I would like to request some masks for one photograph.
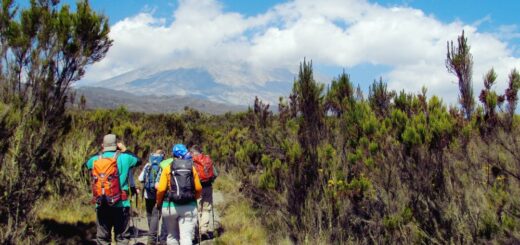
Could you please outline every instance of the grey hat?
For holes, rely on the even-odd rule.
[[[108,134],[104,136],[103,141],[103,150],[104,152],[111,151],[115,151],[117,150],[116,135],[112,134]]]

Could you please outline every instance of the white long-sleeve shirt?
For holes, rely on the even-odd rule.
[[[146,172],[147,172],[151,165],[150,163],[146,163],[138,177],[138,181],[142,183],[144,183],[145,179]],[[144,198],[147,199],[151,199],[148,196],[147,192],[148,191],[144,190]]]

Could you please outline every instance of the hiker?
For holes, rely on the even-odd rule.
[[[213,163],[211,159],[208,155],[202,154],[201,148],[197,145],[193,145],[190,149],[190,152],[193,158],[194,164],[201,182],[202,188],[202,194],[201,198],[199,202],[199,229],[201,240],[212,239],[214,234],[214,219],[211,227],[210,225],[210,217],[214,218],[213,209],[213,196],[212,185],[218,174],[217,170]]]
[[[149,235],[148,239],[147,244],[156,244],[157,240],[158,226],[161,216],[160,211],[155,208],[156,202],[156,179],[160,177],[161,169],[160,164],[164,159],[164,152],[162,149],[158,149],[150,156],[149,161],[144,167],[139,175],[138,179],[143,185],[143,194],[145,201],[147,219],[149,230]],[[166,231],[165,229],[160,232],[165,233]]]
[[[173,159],[168,159],[164,160],[159,164],[160,168],[159,172],[157,176],[156,183],[155,182],[156,191],[158,188],[160,179],[163,169],[164,169],[171,164],[172,160]],[[163,221],[161,224],[161,229],[159,237],[159,240],[160,244],[166,244],[167,240],[168,233],[167,231],[166,222]],[[188,154],[183,157],[183,158],[187,159],[191,159],[191,156]],[[157,225],[159,224],[152,221],[152,225],[156,224]],[[153,227],[154,230],[157,230],[157,227]],[[160,209],[159,212],[160,214]]]
[[[130,218],[129,179],[134,177],[129,175],[130,169],[140,164],[140,159],[126,149],[126,146],[122,143],[117,143],[117,137],[113,134],[108,134],[103,137],[102,152],[91,157],[84,165],[91,171],[93,200],[96,204],[96,227],[97,225],[96,240],[97,244],[111,244],[112,232],[114,228],[116,242],[128,244],[130,240],[126,232],[128,230]]]
[[[163,222],[166,222],[168,233],[167,244],[192,244],[192,237],[197,219],[197,204],[196,200],[200,197],[202,189],[198,175],[193,165],[193,161],[190,156],[186,147],[181,144],[176,144],[173,148],[173,158],[167,159],[169,165],[165,167],[161,173],[160,179],[157,191],[157,209],[162,209]]]
[[[163,160],[159,165],[159,173],[157,174],[157,178],[155,181],[155,189],[157,190],[159,187],[159,182],[161,178],[161,174],[163,170],[166,166],[170,166],[172,160],[171,158],[169,159]],[[159,236],[159,243],[162,244],[166,244],[166,241],[168,237],[168,231],[166,227],[166,222],[163,221],[161,224],[161,232]],[[161,217],[160,213],[159,216],[153,216],[154,220],[152,221],[152,226],[153,227],[149,228],[155,231],[158,230],[157,226],[159,225],[159,221]],[[186,155],[184,158],[188,158],[190,157]],[[158,220],[156,222],[155,219],[156,219]]]

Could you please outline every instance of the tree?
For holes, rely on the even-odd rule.
[[[255,117],[255,121],[258,123],[261,128],[266,128],[268,125],[269,119],[272,115],[272,113],[269,109],[270,105],[265,103],[256,96],[255,97],[255,98],[253,110]]]
[[[373,83],[369,88],[368,100],[372,108],[378,116],[382,117],[387,114],[390,107],[391,101],[395,95],[395,91],[388,91],[387,84],[383,82],[382,78],[381,76],[378,83],[375,79]]]
[[[296,217],[296,224],[292,224],[298,226],[302,223],[302,217],[301,213],[308,195],[308,190],[313,188],[318,174],[318,157],[317,148],[320,141],[323,124],[323,111],[322,106],[323,96],[322,98],[323,85],[318,84],[313,77],[312,62],[308,63],[304,60],[300,67],[298,77],[295,83],[291,97],[293,97],[296,103],[296,107],[302,118],[298,132],[298,140],[303,151],[302,158],[292,169],[293,174],[289,176],[291,185],[288,192],[289,212]],[[296,233],[292,234],[293,239],[297,240],[300,230],[292,229]]]
[[[70,122],[64,112],[71,84],[84,76],[86,66],[102,60],[112,43],[108,36],[109,31],[108,18],[92,11],[87,0],[77,2],[75,14],[68,5],[59,6],[58,0],[47,0],[31,1],[29,8],[20,11],[14,6],[12,0],[2,1],[0,16],[0,102],[6,105],[2,110],[0,121],[5,122],[0,129],[6,143],[1,146],[8,150],[0,152],[0,220],[4,230],[0,235],[1,243],[14,243],[20,238],[31,239],[34,214],[34,204],[45,192],[45,186],[48,179],[57,174],[61,163],[53,148],[54,144],[69,126]]]
[[[493,68],[484,76],[484,88],[480,94],[479,99],[484,106],[484,119],[486,123],[486,126],[489,130],[493,129],[496,123],[497,119],[496,111],[496,107],[501,105],[504,101],[504,96],[498,96],[496,92],[490,89],[495,83],[497,76]]]
[[[508,126],[510,130],[511,128],[514,120],[513,120],[517,105],[518,101],[518,91],[520,87],[520,76],[519,72],[515,69],[513,69],[510,74],[509,76],[509,80],[508,87],[505,92],[505,96],[508,103],[507,107],[508,117]]]
[[[359,83],[356,89],[355,97],[356,101],[363,101],[364,99],[364,97],[363,92],[360,86],[360,85]]]
[[[354,91],[353,84],[351,83],[349,75],[344,72],[337,78],[333,80],[325,98],[325,110],[330,111],[340,117],[348,108],[355,101],[354,96]]]
[[[464,35],[464,30],[461,36],[457,37],[458,45],[457,47],[454,46],[453,41],[447,43],[447,50],[446,67],[449,72],[456,75],[458,79],[459,90],[460,92],[459,101],[464,111],[464,113],[467,119],[470,119],[474,109],[475,104],[473,96],[472,75],[472,71],[473,63],[472,56],[470,52],[470,47],[467,42],[467,39]]]
[[[86,105],[87,101],[86,102],[86,97],[82,94],[80,98],[79,106],[81,110],[85,110],[86,109]]]

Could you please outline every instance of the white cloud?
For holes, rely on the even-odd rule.
[[[520,68],[520,60],[500,35],[510,34],[510,38],[517,38],[516,26],[502,26],[498,34],[478,32],[480,22],[466,24],[459,21],[444,23],[420,10],[407,7],[386,7],[361,0],[330,0],[326,1],[296,0],[274,6],[265,13],[250,17],[231,12],[224,12],[221,4],[215,0],[181,0],[171,20],[157,18],[145,12],[118,22],[112,26],[111,36],[114,40],[114,45],[105,59],[91,68],[87,74],[86,80],[97,81],[143,67],[162,69],[177,67],[204,67],[217,77],[218,82],[234,85],[246,85],[250,83],[262,83],[276,78],[271,71],[278,68],[285,68],[295,72],[300,61],[306,57],[316,63],[349,68],[365,63],[391,66],[392,70],[383,76],[391,88],[398,90],[419,91],[423,84],[427,86],[430,94],[439,94],[449,102],[456,102],[457,93],[456,78],[447,72],[444,63],[447,40],[455,40],[463,29],[468,37],[474,58],[474,79],[476,94],[481,87],[483,74],[493,66],[499,75],[498,89],[502,91],[506,85],[507,75],[513,67]],[[490,16],[485,16],[482,21],[489,21]]]

